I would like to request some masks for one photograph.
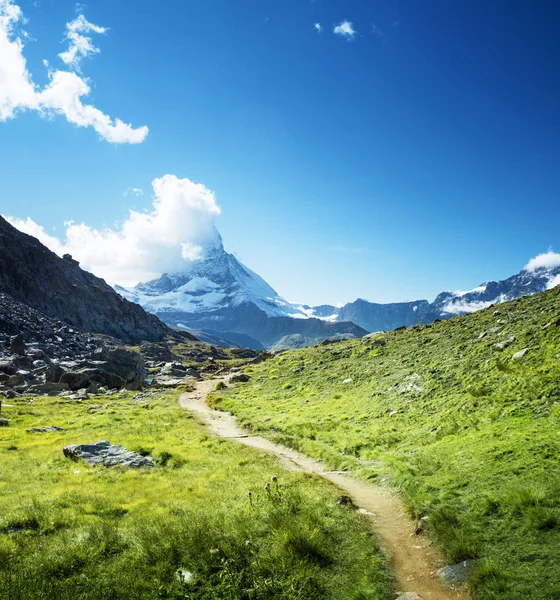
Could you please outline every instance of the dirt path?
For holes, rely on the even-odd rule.
[[[212,433],[225,438],[233,439],[243,444],[276,455],[284,467],[291,470],[315,473],[332,482],[352,498],[355,505],[368,517],[385,553],[389,558],[397,588],[401,592],[415,592],[423,600],[459,600],[468,597],[461,590],[448,588],[441,583],[435,572],[442,564],[437,552],[431,546],[426,536],[414,534],[414,525],[406,515],[401,501],[387,489],[354,478],[348,475],[327,470],[320,462],[301,455],[291,449],[274,443],[262,437],[250,435],[239,427],[234,416],[229,413],[213,410],[206,403],[207,395],[214,391],[218,380],[200,381],[193,392],[181,394],[180,406],[198,415]]]

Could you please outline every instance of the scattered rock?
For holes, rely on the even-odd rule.
[[[343,384],[347,384],[352,383],[352,378],[348,378],[342,381]]]
[[[442,580],[449,584],[466,582],[472,572],[476,562],[474,559],[469,559],[453,565],[449,565],[442,568],[438,569],[437,574]]]
[[[421,596],[414,592],[402,592],[397,596],[396,600],[424,600]]]
[[[4,427],[9,426],[10,420],[6,418],[0,418],[0,427]]]
[[[88,409],[89,414],[90,413],[95,413],[106,410],[107,407],[105,406],[93,406]]]
[[[68,385],[63,383],[52,383],[46,382],[39,384],[33,385],[26,390],[27,393],[41,395],[41,394],[52,395],[57,395],[63,392],[68,390]]]
[[[503,350],[512,344],[516,341],[516,337],[512,335],[510,338],[501,342],[494,344],[494,347],[500,350]]]
[[[484,331],[480,333],[478,337],[479,340],[482,339],[487,336],[487,332],[485,331]]]
[[[144,456],[127,450],[119,445],[113,445],[105,440],[89,444],[71,445],[64,447],[63,452],[66,457],[75,460],[83,460],[91,466],[101,465],[108,466],[120,465],[133,468],[150,467],[154,467],[154,461],[152,457],[148,456]]]
[[[10,353],[22,356],[25,356],[25,345],[23,335],[19,334],[11,338],[10,347]]]
[[[249,381],[251,377],[247,374],[243,373],[238,373],[231,376],[230,375],[229,382],[230,384],[237,383],[244,383]]]
[[[525,348],[517,352],[513,355],[511,360],[518,360],[522,358],[527,354],[529,349],[527,348]]]
[[[188,384],[191,378],[183,378],[171,376],[159,375],[151,382],[157,387],[162,387],[167,388],[176,387]]]
[[[21,386],[25,384],[25,379],[24,375],[20,373],[16,373],[16,374],[10,376],[6,382],[7,387],[14,387]]]
[[[546,324],[543,328],[545,330],[553,326],[558,327],[560,327],[560,318],[558,318]]]
[[[64,429],[56,426],[43,426],[39,427],[34,427],[27,429],[27,432],[32,433],[40,433],[57,432],[64,431]]]
[[[350,497],[346,495],[342,495],[336,500],[337,504],[345,506],[353,507],[355,506],[353,501]]]

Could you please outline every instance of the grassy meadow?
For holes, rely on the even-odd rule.
[[[442,549],[449,563],[469,558],[478,559],[476,568],[468,584],[474,597],[486,600],[560,600],[560,391],[560,285],[553,290],[443,322],[285,353],[247,371],[252,377],[251,382],[214,396],[213,403],[220,408],[234,412],[245,426],[327,462],[334,468],[351,470],[362,477],[397,488],[415,518],[427,517],[429,534]]]
[[[12,419],[8,427],[0,427],[0,598],[8,600],[249,599],[385,600],[391,597],[391,581],[383,559],[363,517],[337,502],[337,490],[314,477],[281,471],[274,459],[235,443],[209,436],[177,403],[177,393],[152,392],[145,394],[129,393],[79,402],[58,398],[13,399],[4,406],[1,416]],[[92,442],[104,439],[153,456],[158,466],[152,469],[96,468],[64,458],[62,448],[67,444]],[[47,425],[61,426],[65,431],[53,433],[28,433],[27,428]]]

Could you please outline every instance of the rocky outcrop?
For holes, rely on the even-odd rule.
[[[72,327],[84,332],[110,335],[129,343],[144,341],[158,341],[163,339],[171,332],[158,318],[145,312],[139,305],[128,301],[118,294],[103,280],[80,268],[79,264],[68,255],[61,258],[49,250],[36,239],[19,231],[0,216],[0,291],[49,317],[55,318]]]
[[[75,460],[83,460],[91,466],[114,466],[119,465],[132,468],[155,467],[153,458],[149,456],[144,456],[127,450],[119,445],[111,445],[106,439],[98,442],[87,444],[71,445],[64,447],[63,452],[65,457]]]

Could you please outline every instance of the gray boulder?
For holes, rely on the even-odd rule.
[[[60,393],[69,389],[67,384],[61,383],[54,383],[46,382],[33,385],[26,390],[26,393],[30,394],[45,395],[56,395]]]
[[[158,375],[152,382],[154,386],[168,388],[175,387],[183,385],[187,385],[194,378],[188,377],[178,377],[162,375]]]
[[[57,432],[64,431],[64,429],[56,426],[43,426],[39,427],[34,427],[27,429],[27,432],[32,433],[40,433]]]
[[[522,358],[527,354],[529,349],[527,348],[525,348],[517,352],[513,355],[511,360],[518,360]]]
[[[18,369],[18,367],[16,363],[10,359],[2,359],[4,360],[0,360],[0,372],[10,375],[11,375],[15,374]]]
[[[20,333],[11,339],[10,346],[10,353],[22,356],[26,355],[25,354],[25,345],[23,337]]]
[[[459,583],[463,583],[467,581],[475,565],[476,561],[472,559],[468,559],[459,563],[451,565],[438,569],[437,573],[440,578],[448,584]]]
[[[237,374],[231,375],[229,379],[229,383],[244,383],[249,381],[251,377],[247,374],[243,373],[239,373]]]
[[[101,465],[106,466],[111,466],[120,465],[133,468],[154,467],[153,457],[145,456],[127,450],[119,445],[111,445],[106,439],[98,442],[87,444],[71,445],[64,447],[63,452],[66,457],[75,460],[83,460],[91,466]]]

